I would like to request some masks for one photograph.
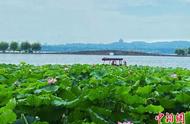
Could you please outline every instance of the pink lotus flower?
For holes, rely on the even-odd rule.
[[[58,81],[57,80],[56,78],[48,78],[48,84],[54,84]]]

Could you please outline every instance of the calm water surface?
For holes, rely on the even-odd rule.
[[[31,64],[39,65],[48,64],[78,64],[76,63],[85,64],[100,64],[102,63],[101,59],[104,57],[110,57],[110,56],[94,55],[72,55],[54,54],[0,54],[0,63],[14,64],[18,64],[21,62],[25,62]],[[121,57],[127,60],[128,64],[131,65],[144,65],[153,66],[172,67],[176,67],[189,68],[190,70],[190,57],[172,57],[154,56],[111,56],[112,57]]]

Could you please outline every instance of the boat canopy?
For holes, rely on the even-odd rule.
[[[122,61],[124,59],[122,58],[104,58],[106,57],[102,58],[102,61]]]

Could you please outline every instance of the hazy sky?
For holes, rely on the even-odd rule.
[[[0,40],[32,40],[51,43],[89,42],[109,42],[116,41],[122,37],[125,41],[138,40],[154,41],[159,40],[190,40],[190,0],[0,0]]]

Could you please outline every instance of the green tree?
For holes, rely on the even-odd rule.
[[[1,50],[4,54],[7,49],[8,49],[9,45],[7,42],[2,42],[4,41],[0,42],[0,52]]]
[[[26,52],[30,52],[31,48],[31,44],[28,42],[22,42],[20,48],[21,50]]]
[[[39,43],[34,43],[31,45],[31,49],[36,52],[36,51],[40,51],[41,49],[41,44]]]
[[[184,49],[176,49],[175,52],[177,55],[182,55],[183,57],[186,53],[186,50]]]
[[[14,51],[18,50],[18,43],[16,42],[11,42],[10,45],[10,50]]]

